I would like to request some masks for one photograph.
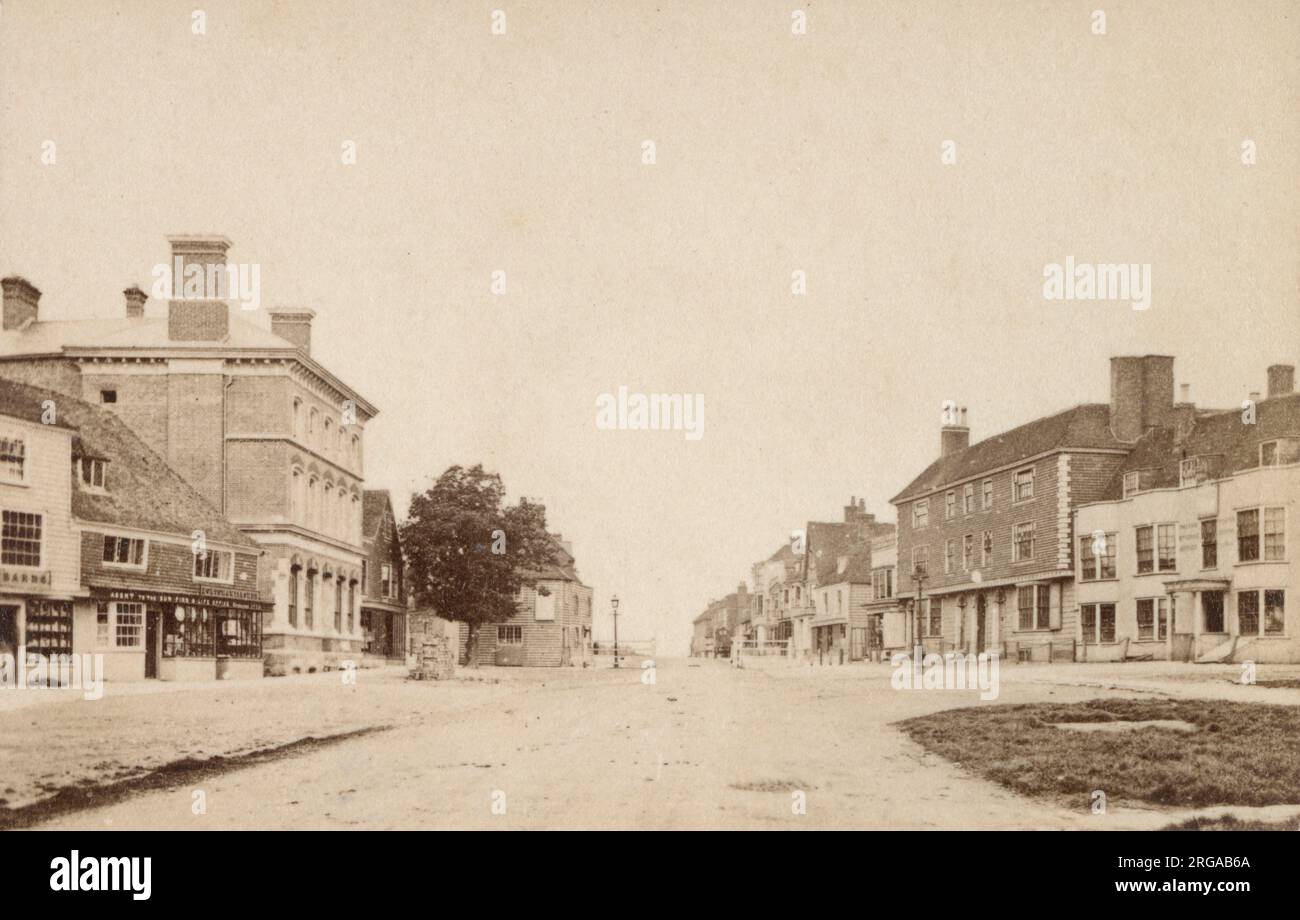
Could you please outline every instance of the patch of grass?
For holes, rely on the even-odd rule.
[[[743,791],[770,792],[787,792],[810,788],[805,784],[796,780],[782,780],[766,779],[768,780],[750,781],[729,784],[731,788]]]
[[[1275,822],[1270,822],[1255,820],[1241,820],[1229,814],[1216,817],[1196,817],[1183,822],[1168,826],[1163,830],[1190,831],[1208,831],[1225,830],[1229,831],[1256,830],[1278,831],[1285,830],[1292,831],[1300,829],[1300,815]]]
[[[1300,707],[1203,700],[1104,699],[1075,704],[1006,705],[949,710],[900,722],[897,726],[924,747],[1022,794],[1088,799],[1094,790],[1102,790],[1110,800],[1137,800],[1163,806],[1266,805],[1300,803]],[[1051,723],[1113,721],[1181,720],[1196,725],[1195,733],[1148,726],[1125,732],[1078,732],[1054,728]]]
[[[1258,680],[1252,685],[1265,688],[1274,688],[1295,689],[1300,688],[1300,679],[1274,679],[1270,680]],[[1231,683],[1240,683],[1235,680]]]

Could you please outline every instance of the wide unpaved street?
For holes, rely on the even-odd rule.
[[[247,765],[233,764],[200,776],[178,774],[174,784],[153,774],[146,792],[117,787],[111,804],[63,813],[42,826],[69,828],[814,828],[1155,828],[1183,814],[1113,806],[1105,816],[1092,815],[1084,801],[1072,807],[1020,797],[923,751],[888,723],[935,710],[981,704],[973,691],[894,691],[888,665],[734,670],[723,661],[660,661],[653,685],[642,682],[642,671],[482,669],[443,683],[408,682],[398,670],[359,673],[356,687],[341,687],[338,675],[110,697],[97,703],[65,702],[10,711],[0,725],[32,732],[45,716],[67,719],[78,709],[108,738],[135,731],[138,711],[161,712],[182,727],[188,746],[176,759],[251,748],[221,743],[233,721],[274,742],[382,725],[389,728]],[[1199,669],[1190,682],[1172,669],[1004,666],[999,703],[1076,700],[1157,691],[1185,696],[1247,695],[1262,702],[1300,703],[1300,692],[1231,686],[1228,673]],[[206,703],[215,693],[224,702],[208,737]],[[93,762],[105,756],[95,738],[86,736],[84,757]],[[194,791],[204,792],[206,814],[193,814]],[[1124,675],[1126,690],[1106,686],[1115,672]],[[806,795],[806,814],[795,814],[796,792]]]

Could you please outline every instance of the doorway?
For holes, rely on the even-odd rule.
[[[158,679],[158,663],[160,611],[150,607],[146,612],[145,635],[145,679]]]
[[[0,605],[0,655],[11,655],[16,661],[18,649],[18,623],[19,607],[15,605]]]
[[[977,594],[976,605],[976,653],[982,653],[986,651],[986,643],[987,639],[986,628],[986,601],[984,593]]]

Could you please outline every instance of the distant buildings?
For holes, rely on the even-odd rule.
[[[691,654],[700,657],[730,657],[733,642],[743,638],[742,616],[748,615],[750,609],[750,593],[747,585],[742,582],[736,591],[718,600],[711,601],[704,611],[694,621],[694,635]]]
[[[1293,607],[1300,586],[1287,535],[1296,533],[1300,478],[1300,401],[1291,364],[1268,368],[1268,395],[1227,410],[1208,410],[1174,399],[1174,359],[1166,355],[1112,357],[1110,402],[1078,405],[970,445],[965,408],[945,412],[938,455],[892,499],[899,524],[877,523],[856,498],[845,510],[844,522],[807,524],[805,553],[786,546],[753,568],[755,633],[788,642],[795,660],[838,664],[923,647],[926,652],[997,653],[1013,661],[1083,661],[1156,658],[1192,661],[1300,661],[1300,630]],[[717,652],[713,607],[696,620],[692,654]]]

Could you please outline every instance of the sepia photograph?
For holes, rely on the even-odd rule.
[[[0,844],[31,863],[17,894],[107,902],[193,903],[196,861],[243,859],[313,874],[336,857],[321,831],[350,831],[348,879],[421,873],[408,831],[858,831],[900,888],[926,885],[937,845],[972,885],[1022,884],[1012,862],[1075,864],[1082,899],[1199,895],[1225,906],[1286,883],[1264,872],[1281,832],[1300,829],[1300,1],[1252,0],[0,0],[0,831]],[[514,849],[477,881],[501,886]],[[761,849],[718,868],[745,877]],[[1062,891],[1037,876],[1023,896]]]

